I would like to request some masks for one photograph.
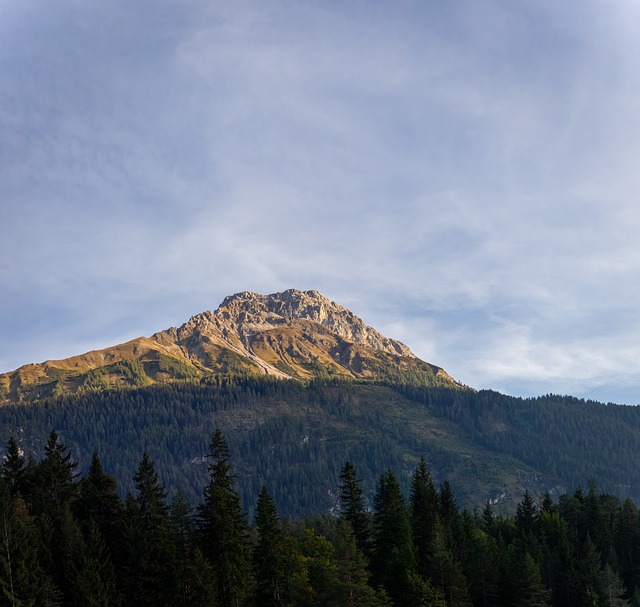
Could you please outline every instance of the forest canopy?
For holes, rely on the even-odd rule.
[[[12,436],[6,444],[0,477],[0,605],[132,606],[356,606],[535,606],[640,605],[640,516],[634,501],[599,493],[594,482],[554,501],[549,494],[534,497],[526,491],[518,502],[514,516],[496,515],[488,502],[480,513],[460,508],[448,480],[437,486],[423,457],[411,474],[409,491],[405,494],[392,468],[378,476],[372,508],[367,508],[357,469],[349,460],[343,463],[336,488],[340,504],[334,515],[291,520],[281,516],[268,487],[263,485],[255,498],[254,516],[248,518],[242,509],[227,439],[218,428],[210,436],[206,457],[207,479],[195,508],[178,491],[170,500],[153,461],[146,452],[140,456],[131,491],[122,500],[116,479],[105,469],[95,451],[87,474],[77,474],[77,463],[56,432],[51,430],[41,460],[25,456]]]

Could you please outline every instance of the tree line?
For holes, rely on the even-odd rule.
[[[594,482],[554,501],[548,493],[536,500],[526,491],[513,516],[495,515],[489,502],[480,513],[459,508],[452,488],[446,480],[436,488],[424,457],[412,473],[408,497],[391,468],[380,476],[369,508],[355,465],[346,460],[336,481],[340,507],[334,516],[323,515],[295,520],[283,518],[266,485],[257,494],[252,521],[244,514],[225,436],[217,428],[211,435],[206,456],[208,479],[194,508],[179,490],[169,499],[152,459],[144,452],[133,479],[134,489],[121,499],[116,479],[105,470],[95,452],[86,475],[78,475],[76,462],[55,431],[51,431],[41,460],[24,454],[13,436],[7,442],[0,475],[0,606],[138,607],[365,606],[429,607],[598,606],[640,605],[640,516],[634,501],[598,493]]]
[[[179,487],[191,503],[197,503],[208,477],[206,467],[207,437],[219,426],[234,448],[235,474],[244,509],[253,517],[256,497],[265,483],[283,515],[299,518],[335,506],[333,482],[347,458],[357,467],[366,495],[371,499],[381,470],[392,468],[408,495],[410,474],[424,454],[438,483],[445,479],[455,484],[459,503],[471,508],[492,497],[523,483],[537,496],[544,488],[571,488],[591,477],[603,491],[640,501],[640,408],[605,404],[552,395],[531,399],[515,398],[488,391],[452,390],[417,385],[360,383],[335,380],[316,380],[306,383],[263,378],[212,376],[200,380],[61,396],[27,406],[9,405],[0,407],[0,445],[13,434],[24,449],[42,457],[50,428],[58,428],[83,473],[87,472],[95,449],[105,467],[117,478],[121,497],[135,490],[133,479],[140,454],[147,451],[171,496]]]

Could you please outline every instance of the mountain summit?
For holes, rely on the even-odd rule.
[[[418,359],[405,344],[382,335],[344,307],[313,290],[305,291],[292,290],[266,295],[244,292],[226,297],[215,312],[206,311],[193,317],[182,325],[159,332],[150,337],[141,337],[123,344],[61,360],[26,365],[14,371],[0,375],[0,399],[13,401],[22,400],[32,401],[47,396],[87,390],[99,390],[128,385],[138,386],[150,383],[203,378],[214,374],[266,374],[286,379],[310,379],[318,377],[354,378],[362,380],[407,379],[428,385],[458,385],[444,370]]]

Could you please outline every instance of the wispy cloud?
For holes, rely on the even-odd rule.
[[[7,3],[0,7],[0,183],[3,216],[0,225],[0,278],[6,296],[0,305],[0,369],[101,345],[182,322],[188,315],[217,305],[227,293],[248,289],[318,288],[470,384],[524,393],[568,389],[606,399],[631,398],[638,374],[635,343],[639,341],[640,264],[637,160],[640,154],[640,120],[637,112],[640,11],[632,2],[549,2],[357,3],[206,3],[200,1],[94,5],[72,1]]]

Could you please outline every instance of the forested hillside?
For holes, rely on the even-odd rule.
[[[366,506],[359,473],[350,461],[343,462],[335,487],[338,499],[335,517],[320,516],[294,521],[283,519],[267,485],[254,496],[254,515],[248,519],[242,512],[230,451],[222,431],[212,432],[205,456],[206,474],[199,501],[192,508],[180,491],[170,499],[147,452],[139,456],[131,492],[122,500],[116,479],[104,469],[98,454],[94,453],[87,474],[78,477],[74,458],[55,431],[49,434],[41,461],[24,457],[13,437],[7,441],[0,476],[0,606],[35,605],[77,607],[259,607],[280,606],[303,607],[485,607],[542,606],[565,607],[640,605],[640,513],[632,500],[599,493],[594,483],[554,500],[547,492],[536,500],[528,491],[518,500],[514,517],[496,516],[490,504],[472,514],[458,506],[452,485],[447,480],[437,487],[423,458],[411,472],[409,491],[403,491],[396,472],[389,468],[377,478],[371,510]]]
[[[148,452],[171,496],[180,488],[192,504],[198,501],[206,475],[207,440],[214,428],[220,427],[234,446],[234,465],[243,506],[252,516],[255,498],[263,483],[267,485],[284,515],[296,517],[329,512],[338,505],[334,486],[343,462],[349,458],[360,471],[365,498],[371,506],[376,478],[390,467],[396,471],[403,490],[408,490],[410,474],[424,455],[437,483],[447,479],[455,485],[460,503],[470,509],[479,508],[488,500],[497,500],[495,507],[498,512],[511,512],[525,488],[533,494],[572,492],[578,484],[591,477],[606,493],[640,500],[640,460],[636,447],[640,442],[640,409],[588,402],[567,397],[549,396],[525,400],[494,393],[442,389],[408,384],[325,380],[305,382],[258,378],[218,376],[201,380],[52,398],[29,406],[0,407],[0,441],[15,435],[21,450],[40,459],[51,428],[60,433],[84,473],[88,470],[93,450],[99,452],[106,468],[117,478],[122,496],[134,488],[133,478],[141,452]]]

